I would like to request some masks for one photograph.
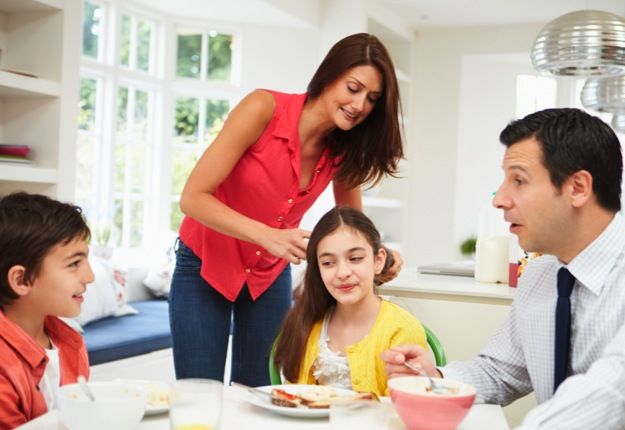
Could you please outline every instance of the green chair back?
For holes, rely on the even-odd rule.
[[[427,326],[423,325],[425,330],[428,344],[433,353],[435,360],[436,366],[445,366],[447,362],[445,353],[442,345],[439,340],[436,336]]]

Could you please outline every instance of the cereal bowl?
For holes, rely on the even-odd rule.
[[[61,417],[66,427],[70,430],[108,430],[112,429],[119,430],[131,430],[137,427],[145,412],[147,401],[147,390],[139,384],[119,382],[89,382],[88,384],[96,400],[90,401],[83,392],[78,384],[71,384],[60,387],[59,392],[59,408]]]
[[[451,389],[451,394],[436,394],[429,391],[430,384],[427,378],[419,376],[407,376],[390,379],[388,384],[392,402],[399,416],[407,426],[408,430],[455,430],[467,414],[472,406],[476,396],[476,391],[473,386],[452,380],[435,378],[437,384]]]

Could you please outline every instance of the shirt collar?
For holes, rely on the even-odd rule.
[[[47,356],[44,348],[41,346],[19,326],[12,321],[0,310],[0,337],[19,355],[33,368],[37,368],[43,362],[47,362]],[[74,349],[80,349],[82,343],[82,339],[80,335],[56,317],[48,316],[45,321],[45,329],[55,345],[60,349],[67,347]]]
[[[599,295],[609,275],[615,265],[622,256],[625,246],[625,221],[620,213],[615,214],[613,219],[599,236],[570,262],[567,266],[568,269],[578,281],[595,294]]]
[[[284,107],[284,113],[280,117],[273,133],[276,137],[288,140],[292,139],[294,132],[298,133],[298,126],[303,108],[303,106],[307,98],[307,93],[296,94],[289,104]],[[293,127],[294,123],[297,127]]]

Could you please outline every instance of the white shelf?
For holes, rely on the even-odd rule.
[[[41,11],[62,10],[62,6],[59,0],[2,0],[0,3],[0,11],[7,12],[16,12]]]
[[[56,169],[44,168],[33,166],[16,165],[12,163],[4,163],[0,162],[0,180],[5,181],[24,182],[39,183],[52,184],[56,183],[58,176]]]
[[[392,199],[384,198],[373,197],[363,196],[362,200],[363,202],[363,206],[366,207],[387,208],[392,209],[399,208],[403,207],[403,203],[400,201]]]
[[[0,97],[58,97],[61,92],[61,85],[57,82],[52,81],[45,79],[35,78],[21,75],[0,70]]]

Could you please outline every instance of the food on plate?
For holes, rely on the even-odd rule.
[[[272,389],[272,403],[278,406],[291,407],[305,406],[311,409],[328,409],[332,403],[341,402],[363,400],[380,401],[375,393],[365,392],[358,392],[351,395],[339,395],[332,387],[324,386],[313,386],[310,390],[301,391],[297,393],[290,393],[285,390],[277,388]]]
[[[160,407],[169,406],[170,401],[169,394],[169,390],[163,389],[162,384],[150,383],[145,385],[148,392],[148,405],[156,407]]]
[[[275,388],[271,390],[272,398],[272,403],[278,406],[289,407],[297,407],[301,403],[301,399],[296,395],[289,393],[281,389]]]

